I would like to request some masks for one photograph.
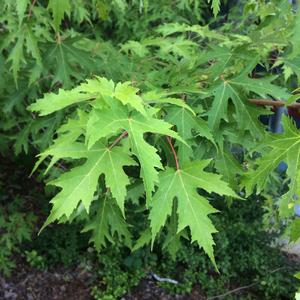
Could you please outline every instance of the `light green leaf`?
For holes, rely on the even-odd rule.
[[[208,122],[212,129],[217,133],[221,119],[228,121],[227,113],[228,111],[228,100],[231,99],[235,107],[236,111],[234,117],[239,125],[239,128],[243,130],[248,130],[255,139],[262,139],[264,136],[264,128],[258,119],[259,116],[267,112],[263,109],[257,108],[250,104],[244,94],[239,87],[240,86],[246,87],[247,84],[247,89],[252,89],[252,81],[249,82],[247,81],[240,83],[237,84],[238,81],[224,81],[213,90],[214,95],[214,99],[211,107],[208,113]]]
[[[30,2],[30,0],[19,0],[15,2],[16,5],[16,9],[19,21],[19,24],[21,24],[24,18],[27,7]]]
[[[171,130],[172,125],[164,121],[150,117],[146,118],[138,113],[133,113],[130,117],[124,106],[117,105],[108,109],[98,110],[93,110],[87,126],[86,141],[89,148],[97,141],[101,138],[111,136],[116,134],[123,130],[127,131],[133,154],[138,158],[141,165],[141,176],[144,182],[147,198],[150,199],[155,183],[158,182],[158,172],[156,168],[161,169],[162,165],[158,154],[156,148],[151,145],[144,140],[144,134],[148,132],[170,136],[184,143],[177,133]]]
[[[53,22],[55,30],[58,31],[65,14],[67,14],[69,17],[71,10],[71,8],[69,0],[49,0],[48,6],[47,8],[52,11],[53,18]]]
[[[197,117],[188,110],[184,108],[179,108],[176,107],[168,109],[166,120],[176,126],[178,132],[183,139],[188,142],[189,140],[193,141],[196,136],[200,136],[204,137],[214,143],[214,139],[210,130],[210,129],[205,121],[199,117]],[[178,156],[181,162],[188,161],[193,157],[193,152],[190,146],[180,143],[178,145]]]
[[[143,114],[146,114],[143,104],[143,101],[141,97],[137,95],[138,89],[130,85],[130,82],[126,82],[124,83],[118,83],[115,88],[114,97],[122,102],[122,104],[126,105],[127,104],[131,105],[135,109]]]
[[[88,211],[94,195],[97,189],[99,176],[104,173],[106,186],[111,190],[112,195],[116,200],[122,212],[124,212],[124,202],[126,194],[126,187],[129,183],[128,177],[123,170],[123,166],[135,165],[135,162],[121,148],[117,147],[109,149],[100,144],[94,146],[92,149],[88,150],[84,144],[80,143],[74,143],[67,148],[52,149],[54,155],[58,156],[57,151],[61,151],[61,157],[67,157],[76,159],[81,158],[87,158],[85,163],[72,169],[49,183],[62,189],[51,201],[53,205],[50,215],[43,226],[43,228],[55,220],[59,219],[64,215],[68,218],[77,207],[81,200],[86,210]],[[51,151],[47,153],[51,155]]]
[[[158,190],[156,192],[150,205],[151,207],[149,218],[151,223],[152,239],[154,240],[161,228],[166,223],[167,217],[171,215],[174,198],[177,198],[178,206],[177,210],[178,218],[178,226],[177,233],[189,226],[191,233],[192,241],[197,241],[208,255],[215,265],[213,250],[214,243],[212,235],[216,230],[208,216],[209,214],[217,212],[209,203],[209,201],[198,193],[197,189],[201,188],[210,193],[213,192],[222,195],[226,195],[236,197],[236,194],[229,188],[227,184],[220,179],[220,175],[206,172],[204,168],[209,164],[210,160],[203,161],[194,161],[182,167],[182,169],[176,170],[170,168],[160,173]]]
[[[213,13],[215,17],[217,16],[220,10],[220,0],[209,0],[207,1],[211,2],[211,8],[213,9]]]
[[[284,134],[269,134],[263,145],[266,149],[267,152],[262,155],[256,162],[258,166],[255,170],[252,170],[247,173],[243,181],[243,185],[245,186],[247,195],[250,195],[256,186],[256,193],[259,193],[265,189],[270,173],[277,168],[280,162],[284,161],[288,164],[287,174],[290,179],[289,187],[289,191],[283,196],[280,210],[285,211],[290,207],[290,212],[293,206],[289,207],[289,202],[290,203],[294,203],[295,199],[295,195],[300,196],[300,135],[298,130],[289,118],[285,117],[283,118]]]

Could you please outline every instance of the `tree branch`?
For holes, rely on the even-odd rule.
[[[113,143],[110,145],[108,149],[110,150],[124,138],[128,135],[128,132],[126,131],[124,131],[119,137],[115,139]]]
[[[37,0],[33,0],[30,6],[28,15],[28,19],[30,19],[32,15],[32,11],[35,4],[36,4]]]
[[[249,103],[250,102],[257,105],[264,106],[264,105],[267,106],[281,107],[285,106],[285,102],[283,101],[276,101],[269,99],[249,99]],[[287,106],[289,108],[300,109],[300,103],[293,103]]]

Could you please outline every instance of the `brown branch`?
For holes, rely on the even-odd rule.
[[[110,150],[124,138],[128,135],[128,132],[126,131],[124,131],[119,137],[115,139],[113,143],[110,145],[108,149]]]
[[[249,103],[250,102],[257,105],[264,106],[282,107],[285,106],[286,102],[280,100],[276,101],[269,99],[249,99]],[[293,103],[289,105],[286,107],[296,109],[300,109],[300,103]]]
[[[176,165],[176,169],[179,170],[180,168],[179,163],[176,152],[172,143],[172,141],[171,137],[168,136],[166,137],[169,144],[171,148],[175,161]]]
[[[30,6],[28,14],[28,19],[30,19],[32,15],[32,12],[33,8],[35,5],[37,1],[38,0],[33,0]]]

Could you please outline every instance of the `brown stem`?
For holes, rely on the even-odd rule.
[[[179,163],[176,152],[172,143],[172,141],[171,137],[168,136],[166,137],[169,144],[171,148],[175,161],[176,165],[176,169],[179,170],[180,168]]]
[[[32,15],[32,11],[35,4],[36,4],[37,0],[33,0],[30,6],[28,15],[28,19],[30,19]]]
[[[119,137],[115,139],[113,143],[110,145],[108,149],[110,150],[124,138],[128,135],[128,132],[126,131],[124,131]]]
[[[268,106],[281,107],[285,105],[285,102],[280,100],[276,101],[269,99],[249,99],[249,103],[250,102],[257,105],[264,106],[262,105]],[[296,109],[300,109],[300,103],[294,103],[287,106],[287,107]]]

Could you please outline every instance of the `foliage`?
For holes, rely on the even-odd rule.
[[[32,213],[25,213],[20,210],[20,206],[22,202],[22,198],[17,198],[9,205],[3,205],[2,203],[3,199],[0,199],[0,266],[0,272],[7,276],[10,276],[12,271],[15,266],[15,260],[12,258],[15,253],[23,251],[20,246],[23,242],[30,239],[34,231],[34,225],[36,220],[36,216]]]
[[[59,225],[54,228],[48,228],[33,241],[26,246],[27,249],[26,256],[27,261],[35,267],[37,265],[42,268],[42,266],[52,269],[57,266],[71,267],[79,263],[80,263],[81,257],[86,251],[88,242],[88,237],[80,233],[78,225],[74,224],[75,226]]]
[[[262,230],[262,217],[264,212],[261,203],[265,200],[261,198],[255,201],[254,205],[247,203],[236,203],[229,209],[217,199],[217,206],[224,209],[221,217],[214,218],[218,229],[223,229],[216,239],[216,257],[220,274],[217,274],[207,258],[194,246],[184,243],[177,256],[176,263],[170,258],[169,254],[163,252],[157,247],[153,252],[149,252],[149,246],[129,254],[126,248],[114,247],[108,251],[104,250],[99,256],[99,263],[93,266],[98,273],[92,293],[95,299],[115,299],[123,296],[127,293],[143,278],[154,279],[149,277],[152,272],[161,276],[178,280],[179,284],[165,283],[166,282],[157,283],[170,292],[175,294],[189,294],[194,288],[198,288],[208,297],[212,297],[240,287],[247,286],[254,283],[254,285],[239,292],[227,295],[227,299],[285,299],[293,297],[295,282],[292,278],[292,274],[298,267],[289,263],[279,250],[270,246],[275,237]]]
[[[174,257],[186,239],[196,243],[206,252],[216,268],[214,252],[218,218],[215,200],[218,196],[229,204],[253,194],[271,194],[272,182],[278,164],[283,160],[288,163],[283,190],[276,185],[276,211],[272,200],[266,203],[279,222],[286,224],[286,232],[295,241],[299,236],[299,222],[294,216],[294,207],[299,201],[299,134],[292,120],[284,119],[284,135],[272,135],[258,118],[273,112],[265,108],[258,108],[249,102],[248,98],[266,98],[281,99],[288,104],[298,99],[293,93],[299,82],[299,28],[300,10],[294,10],[290,1],[228,1],[210,0],[142,1],[65,0],[33,1],[25,0],[13,2],[5,0],[0,9],[1,50],[0,59],[1,93],[0,135],[1,139],[0,152],[8,157],[9,146],[13,146],[15,154],[40,152],[34,171],[45,169],[45,180],[53,187],[52,209],[42,229],[56,221],[61,223],[72,221],[83,224],[83,231],[88,233],[97,250],[103,250],[109,243],[126,245],[131,251],[149,245],[156,248],[155,240]],[[141,222],[136,229],[132,221],[135,214],[141,218]]]
[[[39,255],[38,254],[36,250],[33,250],[29,251],[25,251],[26,258],[26,262],[32,267],[33,267],[38,270],[44,270],[46,265],[46,263],[45,258]]]

